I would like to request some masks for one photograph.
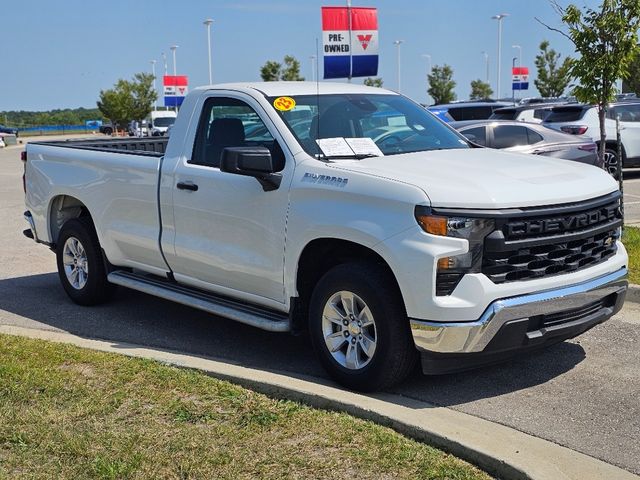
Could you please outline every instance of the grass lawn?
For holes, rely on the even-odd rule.
[[[629,262],[629,282],[636,284],[640,284],[640,229],[636,227],[625,227],[623,234],[623,242],[628,252],[630,261]]]
[[[97,478],[101,479],[332,478],[483,479],[490,478],[471,465],[431,447],[408,439],[387,428],[340,413],[317,410],[293,402],[275,400],[195,371],[183,370],[154,362],[101,353],[43,341],[0,335],[0,479],[74,479]]]

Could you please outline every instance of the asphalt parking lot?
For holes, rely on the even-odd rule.
[[[439,377],[425,377],[417,373],[405,384],[396,389],[396,393],[447,407],[501,423],[593,456],[640,474],[640,405],[638,401],[640,361],[640,305],[628,303],[619,315],[577,339],[557,345],[537,354],[501,365],[464,373]],[[316,359],[307,338],[265,332],[139,293],[121,289],[112,303],[100,307],[86,308],[72,304],[63,292],[55,272],[55,257],[49,250],[23,237],[23,196],[20,178],[22,171],[18,148],[11,147],[0,151],[0,265],[0,323],[38,329],[66,331],[77,335],[120,343],[134,343],[224,360],[261,369],[287,372],[292,375],[309,375],[326,378]],[[640,225],[640,172],[626,172],[625,192],[627,223]]]

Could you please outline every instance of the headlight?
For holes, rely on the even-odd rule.
[[[468,252],[461,255],[440,258],[437,263],[436,282],[436,296],[450,295],[464,275],[468,273],[477,273],[481,272],[484,241],[485,237],[495,229],[495,223],[493,219],[467,217],[461,216],[444,216],[434,213],[429,207],[417,206],[415,212],[417,222],[425,232],[433,235],[464,239],[468,241],[469,245]]]

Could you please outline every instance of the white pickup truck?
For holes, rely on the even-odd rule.
[[[218,85],[196,89],[186,98],[169,139],[100,140],[30,143],[24,153],[27,235],[55,251],[61,284],[73,301],[86,306],[106,301],[117,284],[271,331],[296,333],[307,330],[321,363],[338,382],[358,390],[382,389],[406,378],[420,358],[424,373],[435,374],[470,368],[576,336],[611,317],[622,307],[627,287],[627,253],[619,240],[622,221],[617,184],[605,171],[578,163],[476,148],[420,106],[400,95],[383,89],[336,83],[277,82]]]

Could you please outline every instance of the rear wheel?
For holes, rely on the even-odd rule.
[[[116,286],[107,282],[107,274],[100,247],[94,227],[90,219],[86,217],[68,220],[62,227],[57,244],[56,253],[59,278],[66,293],[74,302],[83,305],[93,305],[105,302],[110,298]]]
[[[606,148],[604,156],[604,169],[609,173],[615,178],[618,179],[619,173],[621,167],[617,151],[610,148]]]
[[[312,295],[309,320],[310,334],[315,349],[324,367],[335,380],[349,388],[362,391],[380,390],[402,381],[412,372],[418,356],[412,338],[405,310],[394,280],[386,270],[375,265],[354,263],[336,266],[321,278]]]

